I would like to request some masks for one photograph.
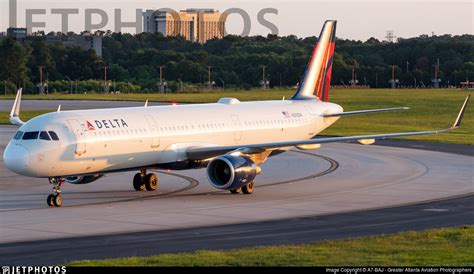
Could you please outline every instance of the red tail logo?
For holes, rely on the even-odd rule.
[[[332,72],[333,58],[336,36],[335,38],[336,28],[336,20],[327,20],[324,25],[318,40],[315,46],[301,83],[296,93],[292,99],[313,99],[315,94],[321,101],[328,101],[328,97]]]
[[[95,130],[94,126],[88,121],[87,122],[87,130]]]

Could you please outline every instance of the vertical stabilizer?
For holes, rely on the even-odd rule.
[[[327,102],[331,78],[335,40],[336,25],[337,21],[333,20],[329,20],[325,22],[318,40],[315,46],[303,78],[296,93],[292,99],[296,100],[309,99],[316,97],[323,101]]]

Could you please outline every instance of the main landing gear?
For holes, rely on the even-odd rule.
[[[229,191],[233,194],[238,194],[242,192],[244,194],[252,194],[254,191],[255,187],[255,183],[253,182],[250,183],[240,188],[236,189],[232,189]]]
[[[135,174],[135,175],[133,179],[133,186],[136,191],[142,191],[146,189],[148,191],[153,191],[157,190],[158,186],[158,177],[153,173],[149,173],[147,174],[145,169],[140,170],[140,173]]]
[[[54,194],[50,194],[47,198],[47,204],[51,207],[61,207],[63,202],[63,199],[61,195],[61,187],[64,182],[64,178],[56,177],[52,177],[48,179],[50,180],[49,181],[53,186],[53,190]]]

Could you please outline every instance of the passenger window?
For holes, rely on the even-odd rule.
[[[39,132],[37,131],[35,132],[27,132],[24,134],[22,139],[25,140],[33,140],[38,139]]]
[[[17,132],[14,137],[15,140],[20,140],[23,134],[23,132],[21,131],[17,131]]]
[[[57,134],[53,131],[49,131],[49,135],[50,135],[52,140],[58,141],[59,139]]]
[[[42,131],[39,136],[40,139],[43,140],[47,140],[47,141],[51,140],[47,132],[46,131]]]

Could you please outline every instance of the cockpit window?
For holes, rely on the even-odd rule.
[[[47,132],[45,131],[41,131],[43,132],[40,132],[39,138],[42,140],[49,140],[47,141],[51,140]]]
[[[20,140],[24,132],[20,131],[17,131],[14,137],[15,140]]]
[[[57,134],[53,131],[49,131],[50,137],[51,135],[52,140],[58,141],[59,139]]]
[[[24,134],[22,139],[25,140],[33,140],[38,138],[39,132],[37,131],[33,132],[25,132],[25,134]]]

